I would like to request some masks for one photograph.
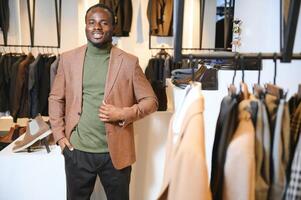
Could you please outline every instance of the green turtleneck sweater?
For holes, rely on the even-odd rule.
[[[100,120],[98,116],[99,112],[99,107],[102,103],[104,96],[105,85],[106,77],[108,69],[111,46],[111,44],[101,49],[94,46],[88,41],[87,51],[86,51],[83,69],[83,102],[82,113],[79,122],[73,132],[70,140],[74,148],[85,152],[96,153],[101,153],[108,152],[108,148],[106,136],[104,123]]]

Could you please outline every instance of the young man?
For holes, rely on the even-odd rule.
[[[99,176],[108,200],[115,199],[129,199],[129,189],[131,166],[135,161],[133,122],[157,110],[158,103],[156,97],[149,83],[145,77],[138,63],[138,58],[111,45],[114,26],[113,12],[106,6],[102,4],[96,4],[87,10],[85,19],[86,23],[86,35],[88,44],[65,53],[61,54],[58,70],[49,99],[49,113],[52,130],[55,140],[61,147],[65,160],[65,167],[67,182],[67,193],[68,199],[75,200],[89,199],[94,187],[97,175]]]

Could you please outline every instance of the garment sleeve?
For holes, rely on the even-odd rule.
[[[125,126],[130,123],[142,118],[145,116],[154,112],[158,109],[158,101],[156,96],[150,84],[146,78],[140,66],[139,65],[138,60],[135,65],[135,69],[133,71],[133,81],[134,93],[137,103],[130,107],[127,107],[123,108],[124,112],[124,116],[123,117],[125,122],[124,125]]]
[[[49,118],[51,125],[52,130],[55,141],[56,142],[62,138],[65,137],[65,89],[66,83],[64,69],[64,63],[63,54],[60,58],[59,65],[57,70],[57,74],[55,77],[51,91],[49,97]]]
[[[157,30],[158,30],[157,18],[158,18],[156,3],[156,1],[152,0],[153,1],[149,0],[147,8],[147,14],[148,20],[150,24],[150,29],[152,36],[153,34],[155,35]]]

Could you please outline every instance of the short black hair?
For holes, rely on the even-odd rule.
[[[93,9],[96,8],[102,8],[106,10],[110,13],[113,27],[115,24],[115,19],[114,15],[115,17],[114,13],[111,8],[104,4],[100,3],[99,3],[97,4],[96,4],[92,6],[89,8],[88,9],[86,12],[85,17],[85,22],[86,24],[87,17],[87,13]]]

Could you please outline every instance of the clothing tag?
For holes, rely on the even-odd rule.
[[[29,124],[29,132],[31,135],[35,135],[39,130],[39,126],[36,120],[32,120]]]

